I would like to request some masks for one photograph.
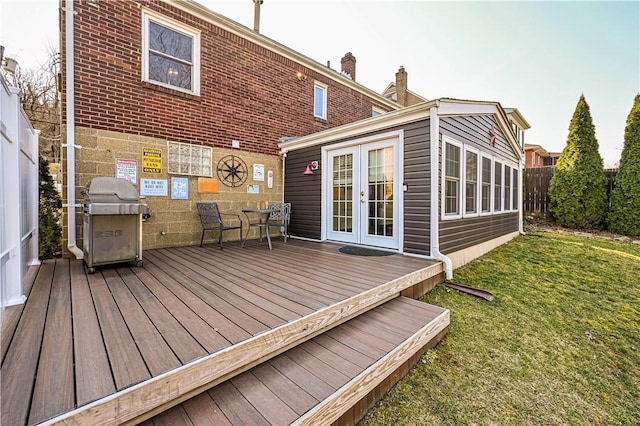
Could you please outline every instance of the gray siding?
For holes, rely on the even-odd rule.
[[[482,243],[518,230],[518,212],[498,213],[493,215],[449,220],[439,220],[440,236],[440,250],[445,254],[450,253]],[[482,152],[495,156],[499,159],[517,162],[518,158],[516,153],[512,149],[493,116],[489,115],[480,115],[478,116],[460,116],[441,118],[440,123],[440,134],[448,136],[458,141],[476,148]],[[493,127],[496,137],[495,147],[490,144],[489,131]],[[442,191],[440,179],[438,191]],[[441,148],[438,154],[442,158]]]
[[[321,160],[321,146],[312,147],[288,152],[285,162],[285,178],[284,201],[292,203],[290,230],[290,235],[314,239],[321,239],[321,184],[323,164],[319,163],[319,169],[314,171],[314,175],[302,175],[308,162]]]
[[[409,124],[404,127],[404,183],[408,189],[404,194],[404,251],[415,254],[430,255],[430,220],[431,198],[430,193],[431,189],[430,150],[430,119]]]
[[[440,119],[440,134],[448,136],[458,141],[472,146],[486,153],[500,157],[505,160],[513,162],[517,162],[518,156],[512,149],[493,116],[487,115],[480,115],[478,116],[463,116],[445,117]],[[496,137],[495,147],[490,144],[489,130],[493,127]]]
[[[498,214],[490,216],[484,216],[472,218],[467,218],[455,220],[440,221],[440,249],[442,253],[447,254],[455,252],[493,239],[512,232],[518,231],[518,212]]]

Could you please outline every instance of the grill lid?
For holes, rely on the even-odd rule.
[[[124,179],[112,177],[95,177],[89,183],[86,190],[81,192],[85,200],[94,203],[135,203],[139,202],[139,193],[132,183]]]

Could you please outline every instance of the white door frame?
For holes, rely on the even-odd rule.
[[[330,197],[332,189],[332,167],[329,162],[329,153],[347,152],[351,149],[356,149],[358,160],[358,169],[362,159],[359,159],[360,147],[366,145],[375,148],[375,144],[384,145],[393,144],[394,150],[394,237],[388,241],[379,241],[374,244],[377,246],[395,249],[402,253],[404,223],[403,219],[404,207],[403,181],[404,135],[403,129],[365,137],[322,147],[322,161],[324,171],[322,181],[321,219],[322,223],[321,232],[321,239],[326,240],[333,236],[328,228],[329,222]],[[360,207],[360,192],[365,189],[360,185],[362,178],[367,176],[366,170],[358,173],[354,178],[361,187],[356,187],[354,181],[354,210],[356,204]],[[359,231],[354,240],[349,242],[349,238],[340,239],[340,241],[364,244],[373,244],[370,239],[361,238]],[[357,222],[362,222],[358,212]],[[356,161],[354,156],[354,166]]]

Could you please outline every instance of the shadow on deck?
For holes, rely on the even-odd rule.
[[[277,242],[272,251],[257,242],[249,242],[244,249],[232,243],[221,250],[216,246],[171,248],[144,251],[144,267],[121,265],[99,268],[95,274],[86,274],[82,261],[65,259],[47,261],[28,273],[29,296],[25,305],[7,308],[2,316],[2,411],[0,420],[3,425],[48,423],[85,424],[160,423],[189,424],[197,417],[235,424],[331,423],[346,418],[358,420],[372,404],[370,394],[384,392],[418,359],[421,353],[441,339],[449,326],[449,311],[398,296],[419,297],[443,280],[443,266],[438,262],[399,255],[380,257],[349,256],[338,252],[340,245],[293,240],[287,243]]]

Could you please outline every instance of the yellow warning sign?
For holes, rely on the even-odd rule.
[[[143,159],[142,163],[144,173],[162,173],[162,150],[153,148],[143,148]]]

